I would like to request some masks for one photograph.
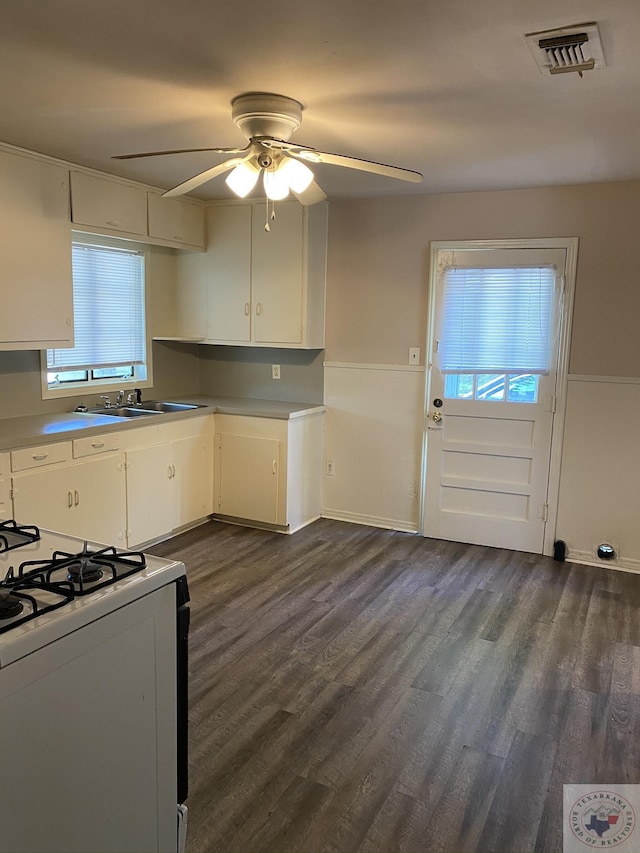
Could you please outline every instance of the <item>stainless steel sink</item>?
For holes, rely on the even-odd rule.
[[[196,404],[181,403],[160,401],[145,401],[141,404],[143,409],[150,410],[157,412],[170,413],[186,411],[204,407]]]
[[[117,407],[97,407],[87,409],[87,413],[129,418],[149,416],[160,414],[161,410],[154,410],[136,407]]]
[[[144,401],[141,406],[130,405],[130,406],[93,407],[86,410],[87,413],[129,418],[142,417],[151,415],[175,413],[193,410],[205,407],[197,404],[180,403],[163,401]]]

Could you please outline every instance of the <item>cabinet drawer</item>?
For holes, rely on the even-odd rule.
[[[12,472],[20,471],[66,461],[71,458],[71,442],[60,442],[55,444],[45,445],[17,450],[11,452],[11,460]]]
[[[113,434],[89,437],[73,440],[73,458],[81,458],[112,451],[116,451],[120,449],[120,439],[117,433]]]

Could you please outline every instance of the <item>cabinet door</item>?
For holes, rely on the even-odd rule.
[[[251,218],[252,210],[250,204],[210,208],[208,227],[210,236],[207,256],[209,260],[208,289],[208,319],[207,338],[211,340],[245,342],[251,341]]]
[[[276,204],[276,218],[268,232],[264,230],[265,204],[257,204],[253,211],[252,246],[252,294],[254,327],[253,340],[260,343],[302,343],[303,257],[303,207],[297,203]]]
[[[0,151],[0,217],[3,225],[0,240],[0,292],[4,296],[3,309],[0,313],[0,350],[35,349],[73,345],[73,302],[68,191],[68,171],[61,166]]]
[[[134,547],[167,534],[174,528],[174,506],[175,502],[174,475],[171,447],[169,443],[127,451],[126,456],[127,527],[129,547]]]
[[[220,514],[273,524],[284,523],[278,517],[278,494],[280,442],[276,439],[230,434],[219,434],[216,440],[218,452],[216,469],[218,481],[218,505],[217,510]]]
[[[147,235],[147,198],[145,189],[80,172],[71,172],[72,222],[80,224],[141,235]]]
[[[148,202],[148,230],[149,236],[204,249],[204,207],[182,199],[164,198],[160,194],[148,192],[147,196]]]
[[[124,461],[122,455],[118,454],[102,459],[57,468],[39,469],[14,474],[12,479],[14,516],[19,523],[32,524],[66,534],[108,544],[119,545],[124,540],[125,518]]]
[[[182,526],[205,517],[213,512],[213,445],[210,437],[190,437],[172,442],[173,464],[175,471],[175,485],[176,502],[174,528]]]
[[[73,510],[70,514],[73,535],[120,548],[125,546],[126,526],[126,500],[124,458],[124,454],[112,454],[103,458],[75,464],[70,470],[73,495]]]
[[[9,461],[10,458],[8,453],[0,453],[0,521],[12,519],[11,489],[11,485]]]

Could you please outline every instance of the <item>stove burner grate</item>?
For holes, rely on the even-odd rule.
[[[68,582],[51,584],[38,579],[34,582],[30,579],[13,577],[11,568],[4,581],[0,582],[0,634],[8,631],[17,626],[62,607],[72,600],[74,596],[72,585]],[[6,603],[7,611],[3,610]]]
[[[7,520],[0,523],[0,554],[8,551],[39,540],[40,538],[40,532],[38,527],[30,525],[18,525],[15,520]]]
[[[72,581],[75,595],[86,595],[143,570],[146,566],[146,558],[142,552],[118,552],[112,545],[98,550],[91,550],[85,541],[82,551],[76,554],[59,551],[55,551],[50,559],[37,561],[26,561],[19,566],[19,577],[39,578],[47,582],[57,583],[61,580]]]

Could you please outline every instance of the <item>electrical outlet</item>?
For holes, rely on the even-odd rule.
[[[335,465],[333,461],[327,461],[326,464],[326,475],[329,476],[334,476],[335,474]]]
[[[272,379],[277,379],[278,381],[281,377],[280,369],[280,365],[278,364],[273,364],[272,367]]]
[[[418,365],[420,362],[420,354],[421,350],[420,347],[409,347],[409,362],[407,362],[411,365]]]

